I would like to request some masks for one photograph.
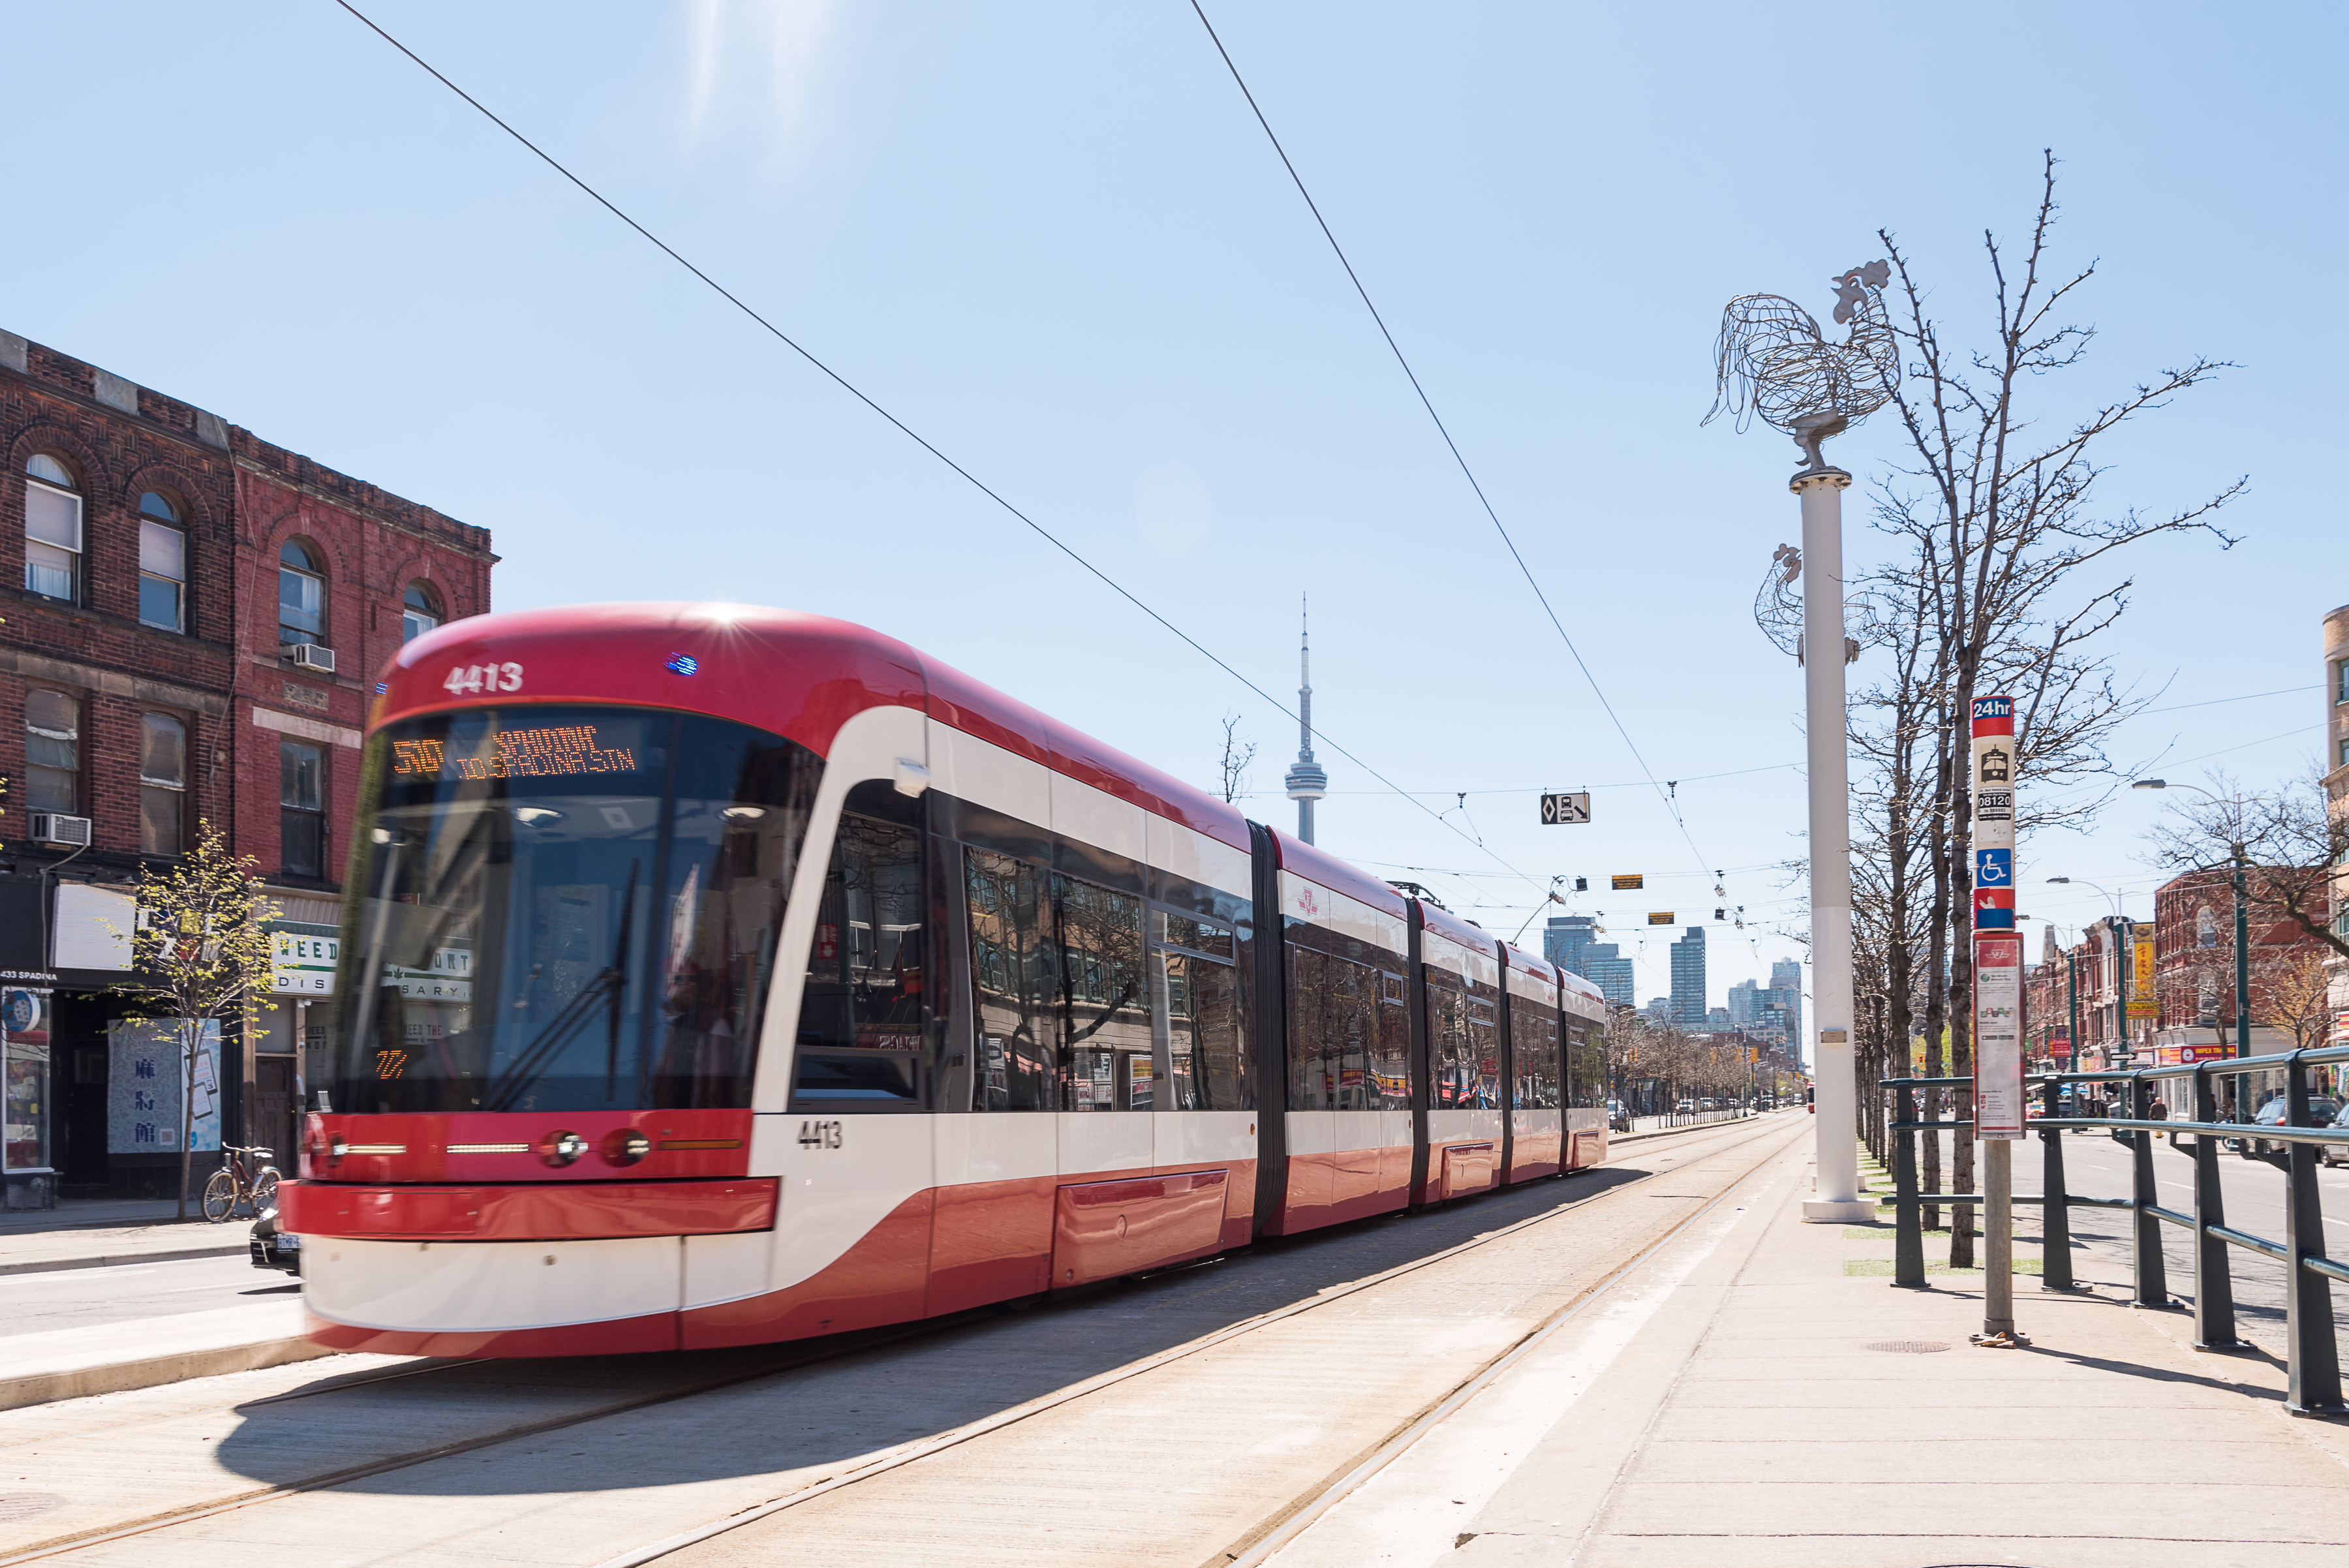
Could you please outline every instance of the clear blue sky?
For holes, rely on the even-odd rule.
[[[497,4],[371,0],[377,19],[1031,515],[1270,691],[1294,688],[1297,597],[1313,592],[1319,727],[1437,809],[1468,799],[1441,825],[1330,751],[1321,842],[1512,932],[1549,876],[1646,872],[1647,894],[1578,898],[1640,950],[1641,999],[1668,989],[1665,942],[1643,911],[1709,916],[1714,867],[1757,930],[1713,929],[1713,995],[1790,952],[1800,892],[1771,867],[1801,853],[1799,675],[1752,627],[1750,600],[1774,545],[1795,536],[1791,447],[1770,432],[1701,429],[1720,306],[1738,292],[1784,292],[1824,316],[1829,278],[1898,232],[1955,325],[1981,318],[1982,228],[2021,231],[2044,146],[2065,158],[2061,262],[2103,261],[2079,310],[2102,331],[2086,369],[2047,389],[2051,424],[2162,365],[2206,353],[2242,367],[2108,449],[2107,503],[2164,511],[2249,473],[2232,552],[2181,541],[2137,555],[2130,614],[2107,645],[2122,679],[2168,709],[2129,725],[2127,755],[2184,779],[2221,764],[2259,784],[2314,763],[2318,692],[2177,708],[2317,682],[2319,617],[2349,597],[2335,483],[2343,15],[2334,7],[1988,5],[1971,7],[1217,5],[1209,13],[1655,776],[1681,783],[1687,843],[1543,618],[1185,5]],[[206,408],[320,460],[496,532],[502,606],[658,596],[770,601],[864,620],[1201,784],[1214,783],[1224,712],[1259,744],[1254,807],[1274,821],[1295,727],[1122,602],[572,189],[330,3],[84,4],[11,8],[10,140],[22,153],[0,324]],[[2071,929],[2105,909],[2094,891],[2034,887],[2058,869],[2151,901],[2139,835],[2157,803],[2124,793],[2095,831],[2024,846],[2025,912]],[[1594,826],[1538,826],[1534,791],[1588,785]],[[1835,450],[1863,479],[1896,450],[1882,421]]]

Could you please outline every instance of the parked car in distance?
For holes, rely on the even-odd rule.
[[[2337,1126],[2344,1106],[2328,1096],[2311,1096],[2308,1101],[2310,1125],[2315,1127]],[[2252,1117],[2252,1126],[2274,1127],[2286,1125],[2287,1101],[2283,1096],[2277,1096],[2261,1107]],[[2248,1158],[2286,1148],[2287,1145],[2254,1137],[2240,1141],[2239,1146]],[[2320,1158],[2330,1163],[2331,1149],[2320,1147]]]
[[[1678,1102],[1675,1107],[1675,1112],[1681,1114],[1692,1113],[1696,1108],[1695,1103],[1692,1100],[1684,1099]]]
[[[2318,1146],[2319,1161],[2323,1165],[2349,1164],[2349,1144]],[[2349,1104],[2344,1104],[2331,1125],[2337,1130],[2349,1131]]]
[[[254,1222],[249,1234],[249,1248],[252,1263],[257,1268],[281,1271],[300,1277],[300,1236],[281,1231],[278,1226],[278,1210],[273,1205],[264,1210]]]

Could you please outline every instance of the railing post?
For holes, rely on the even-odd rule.
[[[1902,1127],[1897,1134],[1894,1167],[1896,1206],[1896,1286],[1923,1288],[1927,1282],[1922,1241],[1916,1164],[1916,1138],[1920,1136],[1911,1125],[1919,1120],[1916,1097],[1910,1089],[1904,1085],[1894,1091],[1895,1121]]]
[[[2134,1223],[2133,1254],[2135,1290],[2132,1305],[2142,1308],[2165,1308],[2170,1305],[2158,1218],[2150,1210],[2158,1203],[2152,1160],[2152,1135],[2142,1127],[2129,1129],[2133,1173],[2131,1208]],[[2129,1119],[2142,1121],[2149,1118],[2151,1088],[2139,1069],[2127,1079]]]
[[[2074,1281],[2069,1255],[2068,1194],[2064,1171],[2063,1143],[2064,1127],[2043,1127],[2039,1130],[2044,1146],[2043,1199],[2043,1290],[2075,1291],[2080,1288]],[[2046,1116],[2052,1118],[2061,1115],[2058,1081],[2052,1075],[2044,1085]]]
[[[2288,1185],[2286,1210],[2288,1384],[2286,1410],[2292,1415],[2340,1414],[2344,1407],[2329,1280],[2305,1268],[2305,1257],[2324,1254],[2322,1200],[2316,1179],[2318,1147],[2295,1141],[2284,1146]],[[2286,1064],[2287,1126],[2302,1128],[2309,1125],[2306,1070],[2296,1049]]]
[[[2217,1139],[2198,1133],[2193,1143],[2195,1225],[2194,1286],[2195,1348],[2209,1351],[2227,1351],[2251,1348],[2236,1333],[2228,1244],[2210,1231],[2225,1223]],[[2192,1081],[2192,1119],[2206,1124],[2216,1122],[2216,1097],[2208,1064],[2197,1064]]]

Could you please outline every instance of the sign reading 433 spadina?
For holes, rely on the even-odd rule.
[[[1972,805],[1971,829],[1975,865],[1974,927],[1975,1135],[1979,1140],[2023,1140],[2025,1115],[2022,1071],[2022,942],[2014,929],[2014,766],[2013,703],[2007,696],[1974,698],[1971,705]]]

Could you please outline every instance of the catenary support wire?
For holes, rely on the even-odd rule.
[[[1698,849],[1673,799],[1658,781],[1575,644],[1451,434],[1320,211],[1198,0],[1191,0],[1192,6],[1305,202],[1452,456],[1599,703],[1699,861],[1706,858]]]
[[[1292,721],[1298,713],[1156,611],[840,374],[740,298],[624,211],[347,0],[335,0],[340,7],[483,116],[603,208],[689,273],[820,372],[1130,604]],[[1529,884],[1541,887],[1540,879],[1514,866],[1319,730],[1315,732],[1331,749]]]

